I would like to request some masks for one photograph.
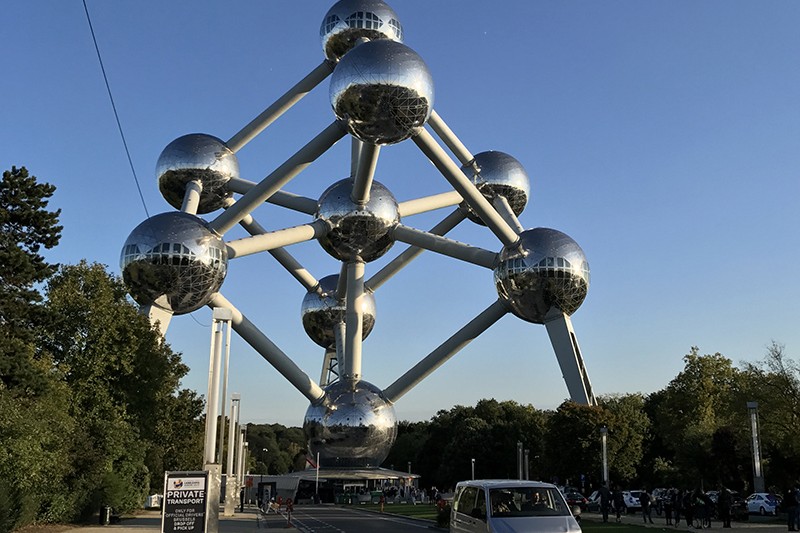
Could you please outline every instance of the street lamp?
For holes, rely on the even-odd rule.
[[[600,429],[601,438],[602,460],[602,470],[603,482],[607,484],[609,483],[608,474],[607,443],[607,435],[608,429],[604,424]]]
[[[474,480],[475,478],[475,458],[472,458],[471,461],[471,479]]]
[[[411,461],[408,461],[408,473],[411,474]]]
[[[750,418],[750,422],[752,438],[753,468],[754,484],[754,492],[765,492],[765,484],[761,466],[759,430],[758,411],[758,401],[747,402],[747,407]]]

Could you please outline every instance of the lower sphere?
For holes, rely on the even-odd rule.
[[[312,456],[319,454],[320,465],[327,467],[378,467],[388,455],[397,435],[397,422],[393,405],[384,398],[380,389],[365,381],[352,382],[345,380],[336,382],[326,387],[324,399],[319,403],[310,405],[307,411],[303,427]]]

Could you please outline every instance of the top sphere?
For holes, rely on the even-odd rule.
[[[191,214],[180,212],[169,212],[150,217],[135,228],[126,241],[121,254],[120,263],[123,279],[132,298],[141,305],[154,305],[178,315],[192,312],[207,304],[221,286],[227,273],[227,251],[225,243],[210,229],[205,221]]]
[[[223,207],[225,200],[231,195],[225,186],[230,179],[239,177],[238,161],[233,151],[228,148],[222,140],[207,134],[196,133],[182,136],[168,144],[159,157],[156,168],[156,173],[160,191],[169,204],[178,209],[182,208],[187,183],[198,180],[202,187],[197,213],[208,213]]]
[[[515,215],[520,216],[527,204],[530,192],[530,182],[526,171],[519,161],[507,154],[499,151],[487,151],[475,155],[473,160],[463,165],[461,169],[464,173],[490,203],[497,197],[502,197],[506,199]],[[485,224],[470,206],[463,202],[462,206],[469,219],[481,225]]]
[[[521,233],[519,242],[504,247],[500,254],[499,262],[494,271],[495,285],[499,296],[516,316],[530,322],[543,324],[549,311],[554,308],[570,315],[579,308],[587,295],[590,279],[589,265],[581,248],[571,237],[557,230],[546,228],[535,228]]]
[[[402,27],[395,12],[381,0],[340,0],[329,9],[320,27],[320,34],[325,55],[328,60],[337,61],[353,48],[356,42],[363,37],[372,40],[386,39],[402,43]]]
[[[362,43],[352,50],[337,64],[331,77],[330,88],[330,100],[336,117],[344,122],[350,133],[362,141],[378,145],[393,144],[409,138],[419,131],[429,118],[433,109],[434,91],[433,82],[428,67],[419,55],[410,48],[401,43],[385,40]]]

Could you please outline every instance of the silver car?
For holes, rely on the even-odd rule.
[[[562,494],[555,485],[534,481],[510,480],[471,480],[457,483],[454,495],[450,519],[450,532],[487,533],[519,533],[523,532],[546,533],[581,533],[581,528]]]

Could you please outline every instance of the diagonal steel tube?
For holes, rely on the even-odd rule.
[[[438,113],[434,110],[429,118],[428,123],[434,131],[462,164],[468,163],[475,158],[472,154],[442,119]]]
[[[245,216],[251,212],[303,170],[344,136],[346,132],[338,122],[334,122],[269,175],[243,195],[232,207],[226,210],[214,220],[209,223],[209,227],[219,235],[223,235],[234,226]]]
[[[435,252],[487,268],[494,268],[497,258],[497,254],[490,251],[426,232],[398,224],[393,229],[393,236],[397,240]]]
[[[493,208],[489,202],[476,188],[461,170],[459,166],[455,164],[439,145],[427,130],[423,128],[412,139],[421,150],[463,198],[469,206],[473,208],[487,226],[501,241],[505,245],[512,245],[518,241],[518,236],[514,231]]]
[[[307,94],[333,72],[334,65],[331,61],[325,60],[300,81],[230,139],[226,144],[233,152],[237,152],[245,145]]]
[[[232,312],[232,326],[235,331],[302,394],[312,403],[316,403],[324,397],[324,393],[317,383],[306,374],[285,354],[254,325],[230,302],[221,293],[216,293],[208,305],[212,307],[220,307],[228,309]]]
[[[452,336],[414,366],[383,391],[384,396],[389,402],[394,403],[473,340],[485,331],[507,313],[507,309],[504,303],[498,299]]]

